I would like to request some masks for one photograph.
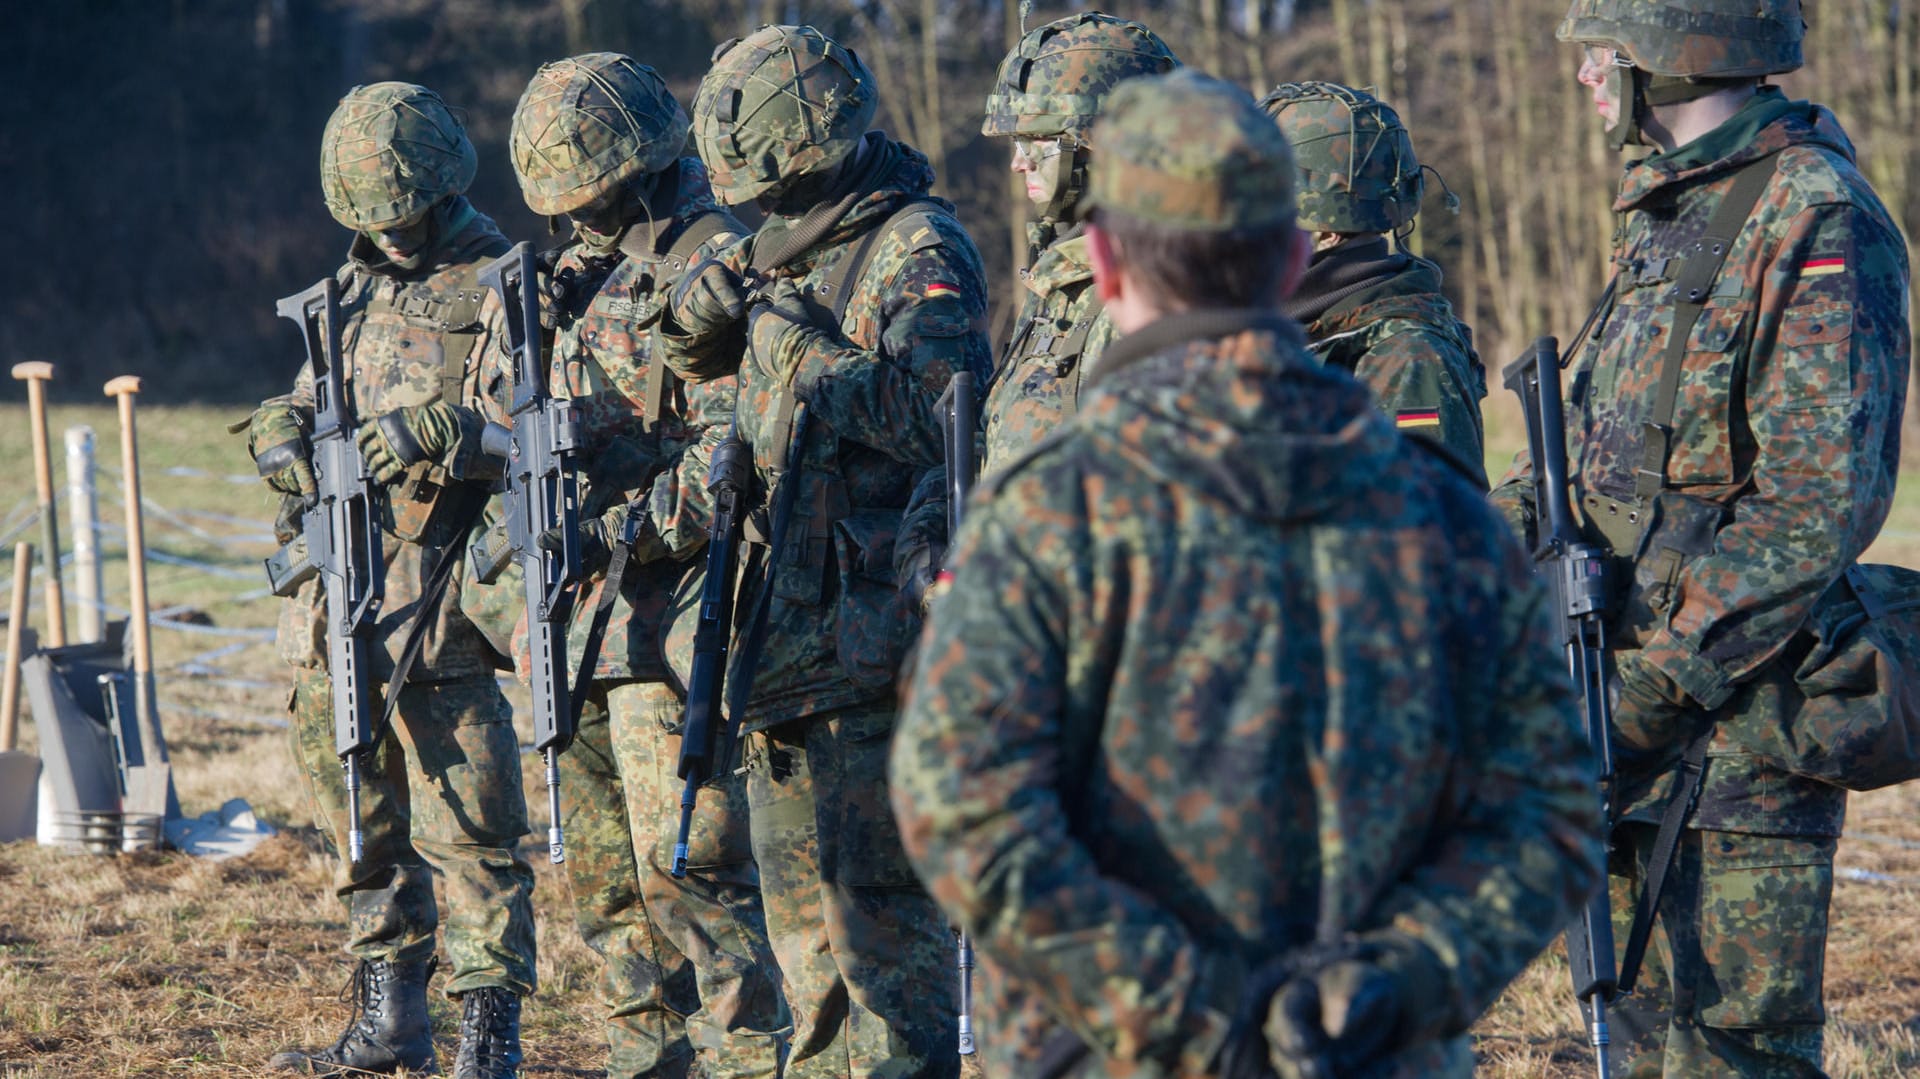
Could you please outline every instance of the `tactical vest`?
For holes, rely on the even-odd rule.
[[[436,392],[420,404],[440,400],[466,404],[470,354],[484,330],[479,317],[486,295],[477,278],[486,261],[480,260],[463,265],[453,280],[453,289],[444,296],[428,295],[410,287],[401,287],[390,296],[371,281],[364,312],[395,315],[414,333],[436,340],[443,358]],[[413,465],[387,489],[381,527],[404,541],[437,548],[459,540],[486,496],[476,485],[453,478],[439,462],[428,460]]]

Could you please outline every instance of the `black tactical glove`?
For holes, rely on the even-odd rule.
[[[317,487],[312,469],[309,436],[312,426],[311,411],[280,401],[270,401],[261,405],[245,420],[228,424],[229,433],[247,432],[247,448],[256,465],[257,472],[273,490],[309,501],[317,495]]]
[[[740,276],[716,258],[708,258],[690,269],[681,279],[673,293],[669,309],[672,319],[686,335],[697,340],[712,338],[742,318],[746,310],[746,298]]]
[[[781,278],[752,307],[748,317],[749,350],[756,367],[783,385],[793,386],[796,372],[809,353],[809,348],[825,335],[813,322],[799,290],[789,279]]]
[[[1707,716],[1669,676],[1634,653],[1620,655],[1608,688],[1612,703],[1612,725],[1617,747],[1630,755],[1676,753],[1695,733]]]
[[[611,562],[613,551],[620,545],[632,546],[652,530],[651,522],[643,503],[621,503],[607,510],[598,517],[581,521],[579,528],[581,571],[587,578],[605,574]],[[542,550],[558,552],[564,548],[564,541],[560,527],[541,533],[537,541]]]
[[[1388,930],[1290,954],[1253,973],[1220,1062],[1222,1079],[1344,1079],[1361,1076],[1391,1056],[1442,1033],[1451,1014],[1445,971],[1430,949],[1406,934]]]
[[[384,485],[393,483],[415,464],[429,460],[447,463],[460,451],[468,437],[477,437],[480,427],[477,414],[443,401],[435,401],[427,404],[407,406],[388,412],[362,424],[356,434],[356,440],[376,481]]]

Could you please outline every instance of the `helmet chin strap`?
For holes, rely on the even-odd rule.
[[[1609,70],[1607,77],[1610,92],[1619,106],[1621,115],[1612,128],[1607,131],[1608,147],[1618,152],[1631,145],[1640,145],[1644,143],[1642,124],[1648,106],[1644,95],[1644,76],[1638,69],[1615,66]]]
[[[1077,146],[1056,159],[1057,165],[1052,174],[1052,182],[1046,200],[1040,204],[1039,219],[1027,226],[1029,246],[1028,257],[1029,266],[1050,245],[1064,226],[1069,228],[1078,221],[1078,202],[1086,187],[1088,155],[1085,148]]]

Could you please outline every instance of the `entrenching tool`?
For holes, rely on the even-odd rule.
[[[62,647],[67,643],[63,594],[60,572],[60,552],[53,491],[44,384],[52,378],[52,364],[42,361],[16,363],[12,369],[12,376],[27,383],[28,398],[39,518],[42,530],[42,558],[46,568],[47,640],[50,647]]]
[[[32,568],[32,545],[23,541],[16,545],[14,564],[14,588],[7,630],[7,653],[3,687],[0,691],[0,843],[34,836],[40,763],[38,756],[16,750],[21,661]]]
[[[170,772],[170,764],[156,706],[152,663],[141,491],[133,399],[142,386],[137,376],[121,376],[105,383],[104,394],[117,400],[121,441],[130,600],[130,626],[134,648],[135,703],[138,758],[126,760],[126,795],[124,807],[127,814],[147,814],[160,820],[179,815]],[[134,739],[128,738],[128,750],[133,750]]]

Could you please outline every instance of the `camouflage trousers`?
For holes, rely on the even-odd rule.
[[[910,870],[889,805],[886,769],[894,717],[893,709],[864,706],[815,716],[770,728],[748,738],[748,793],[754,855],[759,865],[768,929],[779,963],[795,1027],[786,1073],[789,1079],[821,1077],[950,1077],[958,1075],[955,942],[945,919]]]
[[[1624,1074],[1635,1079],[1740,1076],[1752,1079],[1782,1079],[1821,1076],[1824,1012],[1822,997],[1825,943],[1837,839],[1685,830],[1663,891],[1652,941],[1633,995],[1617,1004],[1611,1016],[1616,1059],[1628,1062]],[[1609,878],[1617,946],[1623,948],[1658,828],[1652,823],[1627,823],[1618,828]]]
[[[536,986],[531,870],[518,845],[528,828],[517,742],[508,704],[493,677],[404,686],[394,723],[362,768],[361,817],[366,849],[358,865],[339,860],[334,890],[346,905],[350,930],[347,952],[361,959],[406,962],[426,960],[435,954],[434,874],[440,876],[447,906],[446,945],[453,972],[444,989],[450,996],[493,985],[529,996]],[[341,764],[335,754],[329,678],[325,671],[294,668],[292,736],[319,822],[338,852],[347,851],[347,803]]]
[[[584,703],[575,741],[562,758],[562,813],[568,848],[566,867],[578,930],[604,962],[603,994],[608,1007],[609,1079],[775,1076],[788,1023],[762,915],[759,885],[748,841],[744,777],[730,775],[702,790],[690,838],[688,876],[676,881],[670,874],[681,786],[676,777],[682,704],[664,683],[598,683]]]

